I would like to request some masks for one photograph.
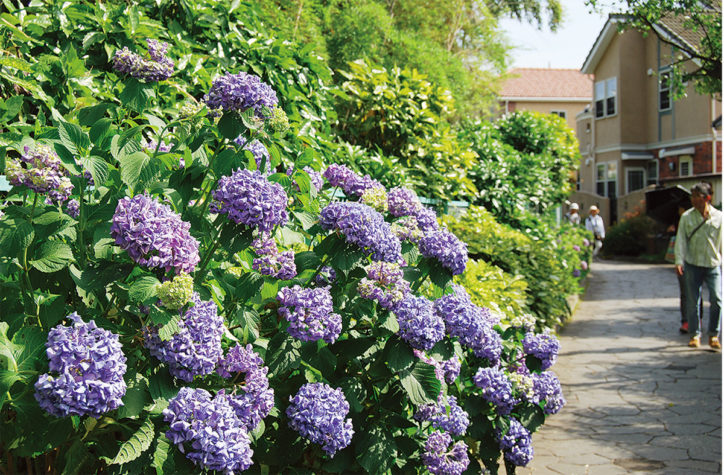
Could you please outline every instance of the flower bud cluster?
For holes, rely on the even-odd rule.
[[[242,386],[237,390],[228,395],[228,399],[237,416],[247,431],[252,431],[258,426],[262,419],[266,417],[274,406],[274,391],[269,387],[268,370],[260,356],[254,352],[251,345],[243,346],[238,344],[229,350],[227,354],[218,364],[217,373],[225,378],[230,378],[239,373],[246,374]]]
[[[498,433],[499,443],[500,447],[503,452],[504,458],[516,466],[525,466],[533,459],[533,451],[531,435],[529,431],[516,419],[511,416],[509,430],[504,434]]]
[[[361,197],[365,191],[374,188],[384,188],[379,182],[373,179],[369,175],[361,176],[349,168],[343,165],[336,164],[332,164],[324,171],[323,175],[332,186],[341,188],[348,197]]]
[[[204,96],[204,100],[210,109],[220,108],[226,111],[234,111],[243,112],[252,107],[257,117],[262,117],[264,107],[271,109],[277,105],[278,99],[275,91],[257,76],[243,72],[235,74],[228,73],[215,79],[208,93]]]
[[[282,280],[288,280],[294,278],[297,274],[294,252],[291,250],[280,252],[271,236],[267,234],[262,234],[252,243],[252,247],[259,257],[255,258],[252,264],[252,268],[262,274],[275,277]]]
[[[345,419],[349,411],[349,405],[340,388],[335,389],[324,383],[306,383],[298,391],[290,400],[286,413],[289,418],[289,426],[311,442],[321,445],[323,450],[332,457],[340,450],[346,447],[350,444],[354,432],[351,419]]]
[[[467,453],[467,445],[462,441],[455,442],[451,448],[452,438],[448,433],[435,431],[430,434],[425,444],[425,451],[421,457],[423,462],[428,470],[435,475],[460,475],[468,468],[469,460]]]
[[[163,342],[158,335],[158,329],[154,327],[144,329],[145,337],[145,345],[153,356],[169,365],[169,370],[172,375],[190,383],[196,375],[207,375],[214,371],[217,363],[223,354],[221,342],[224,331],[224,318],[218,314],[216,304],[212,301],[202,301],[196,292],[191,299],[193,304],[183,315],[178,324],[179,331],[168,340]]]
[[[59,325],[50,330],[46,344],[46,353],[49,360],[49,373],[41,375],[35,385],[35,397],[42,409],[55,416],[62,417],[73,415],[82,416],[89,415],[97,419],[105,413],[121,406],[127,387],[123,378],[126,371],[126,358],[122,351],[118,336],[107,330],[97,327],[93,319],[86,324],[76,312],[67,317],[74,323],[70,326]]]
[[[365,204],[371,207],[379,212],[386,212],[388,208],[387,199],[387,193],[384,187],[373,187],[365,190],[361,197],[360,201]]]
[[[57,155],[49,146],[38,144],[33,147],[25,146],[20,158],[9,158],[6,163],[5,172],[9,182],[15,186],[25,186],[38,193],[47,194],[46,203],[55,202],[59,204],[68,199],[74,187],[71,182],[67,170],[63,167],[60,159]]]
[[[119,201],[112,219],[111,236],[120,247],[127,251],[132,260],[141,265],[151,268],[160,268],[166,271],[173,269],[178,273],[192,273],[200,260],[198,252],[198,241],[189,234],[190,224],[181,220],[180,215],[172,211],[168,205],[162,204],[156,199],[144,194],[131,198],[125,197]]]
[[[405,280],[403,272],[399,265],[395,263],[380,262],[373,262],[368,268],[366,278],[361,279],[358,285],[358,291],[361,297],[374,300],[384,309],[392,310],[410,293],[410,286],[409,282]]]
[[[271,158],[267,148],[259,140],[255,139],[249,142],[246,138],[240,135],[233,142],[241,148],[241,149],[250,151],[253,155],[257,166],[257,170],[265,177],[272,173]]]
[[[423,208],[415,192],[407,188],[401,187],[395,187],[390,190],[387,196],[387,200],[390,214],[395,217],[414,216]]]
[[[535,326],[535,317],[530,314],[521,314],[517,315],[510,320],[509,324],[513,327],[521,328],[527,331],[532,331]]]
[[[482,398],[494,405],[498,414],[503,415],[510,414],[516,402],[512,393],[512,386],[510,382],[503,371],[497,368],[479,368],[473,379],[476,385],[482,389]]]
[[[422,422],[427,421],[431,423],[433,427],[457,436],[461,436],[465,434],[470,423],[468,414],[458,405],[456,397],[452,396],[445,398],[441,395],[438,400],[437,404],[427,404],[420,407],[413,417],[416,420]]]
[[[558,339],[553,335],[549,333],[535,334],[529,331],[524,338],[523,342],[523,348],[526,354],[531,355],[541,360],[543,370],[547,370],[555,363],[560,347]]]
[[[443,339],[445,332],[445,325],[443,321],[434,311],[433,303],[423,297],[419,297],[409,294],[394,310],[400,328],[399,333],[400,338],[409,343],[413,348],[421,350],[430,350],[435,344]]]
[[[273,227],[278,225],[283,226],[288,221],[287,202],[287,195],[281,185],[269,182],[259,171],[237,169],[231,176],[226,176],[219,179],[217,188],[213,193],[214,200],[209,207],[212,213],[226,214],[235,223],[257,228],[261,231],[271,231]]]
[[[371,254],[372,259],[376,261],[400,262],[402,258],[400,241],[394,234],[382,215],[368,206],[361,203],[351,202],[333,202],[324,208],[320,214],[320,223],[323,229],[338,231],[344,235],[347,242],[357,245],[364,251]]]
[[[278,106],[273,106],[271,115],[268,119],[268,125],[272,131],[278,133],[282,133],[286,132],[289,128],[289,121],[287,116],[283,109]]]
[[[536,394],[534,388],[534,381],[530,374],[519,372],[508,373],[507,376],[516,394],[525,400],[537,403],[536,398]]]
[[[123,73],[128,74],[137,79],[154,82],[167,79],[173,74],[174,64],[172,60],[166,56],[168,48],[168,43],[162,43],[152,39],[147,39],[149,59],[144,58],[137,54],[132,52],[126,47],[116,52],[112,60],[112,67],[117,71]]]
[[[435,258],[454,275],[463,274],[467,263],[468,257],[467,245],[461,241],[452,233],[446,230],[438,230],[428,234],[418,242],[418,246],[421,253],[424,257]]]
[[[406,240],[416,244],[424,236],[423,232],[418,227],[416,218],[412,216],[405,216],[392,224],[391,228],[393,232],[401,241]]]
[[[341,316],[333,312],[333,304],[331,295],[328,287],[313,288],[307,289],[296,285],[292,287],[286,287],[280,290],[277,296],[279,304],[278,313],[289,322],[288,331],[290,335],[303,341],[315,341],[321,339],[330,344],[334,343],[342,331],[342,323]]]
[[[251,442],[248,433],[240,419],[236,415],[228,397],[222,391],[212,398],[209,392],[203,389],[194,389],[187,387],[182,387],[177,395],[169,401],[169,405],[163,412],[164,420],[170,424],[166,435],[171,442],[178,446],[179,450],[197,465],[209,469],[231,473],[248,469],[252,464],[253,451],[250,446]]]
[[[182,273],[177,275],[171,280],[164,282],[158,287],[157,294],[163,306],[171,310],[178,310],[187,304],[193,298],[193,280],[188,274]]]

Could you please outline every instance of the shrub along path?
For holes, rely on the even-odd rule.
[[[677,473],[696,474],[721,473],[721,373],[721,354],[710,349],[706,343],[699,349],[687,348],[688,336],[679,334],[678,285],[672,266],[615,262],[595,262],[592,268],[585,297],[580,301],[572,319],[560,332],[561,352],[554,369],[560,379],[568,403],[558,415],[550,418],[533,439],[535,458],[528,467],[517,469],[520,475],[562,474]],[[705,309],[705,325],[708,320],[708,305]]]

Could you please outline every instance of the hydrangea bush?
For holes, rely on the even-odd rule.
[[[149,39],[147,58],[125,48],[111,54],[106,74],[117,74],[122,101],[69,113],[55,124],[28,128],[7,148],[13,187],[0,209],[0,302],[5,313],[0,328],[3,377],[1,390],[3,463],[24,470],[55,468],[97,473],[185,473],[201,471],[287,473],[292,471],[336,473],[479,473],[484,466],[495,473],[501,459],[509,466],[528,464],[533,454],[529,435],[564,404],[560,383],[549,369],[559,351],[554,335],[536,335],[528,318],[502,320],[494,312],[474,304],[464,288],[451,282],[467,266],[467,245],[437,222],[435,210],[424,207],[411,189],[385,190],[377,181],[339,165],[326,165],[320,155],[296,144],[297,127],[287,133],[278,127],[286,99],[261,77],[239,67],[206,80],[208,88],[189,109],[164,82],[174,80],[175,47]],[[160,129],[149,147],[145,128]],[[125,100],[142,89],[146,102]]]

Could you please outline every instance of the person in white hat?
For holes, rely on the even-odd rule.
[[[599,211],[598,207],[595,205],[591,205],[589,209],[589,215],[585,221],[585,228],[594,233],[594,245],[593,258],[596,258],[602,246],[602,242],[605,237],[605,229],[603,219],[598,215]]]
[[[578,225],[580,224],[579,206],[576,202],[570,204],[569,212],[564,216],[571,224]]]

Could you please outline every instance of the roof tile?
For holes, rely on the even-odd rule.
[[[509,71],[508,77],[499,94],[501,98],[517,97],[556,98],[592,98],[593,76],[584,74],[576,69],[525,68],[517,68]]]

